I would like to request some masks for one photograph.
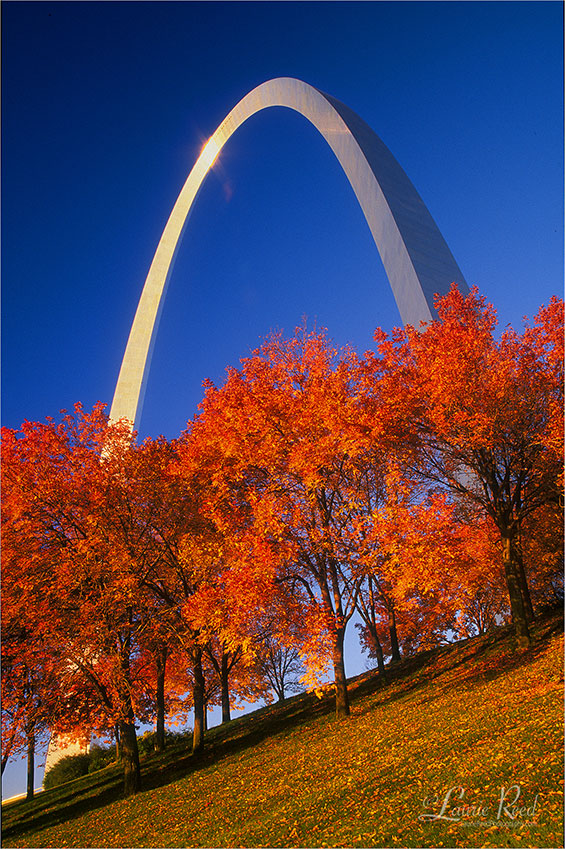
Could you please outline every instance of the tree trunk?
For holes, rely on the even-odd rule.
[[[516,569],[525,610],[526,621],[530,623],[534,621],[534,611],[526,575],[523,558],[522,537],[521,518],[518,516],[517,533],[517,539],[514,539],[513,550],[514,548],[515,561],[517,565]],[[523,493],[520,487],[519,497],[517,505],[518,512],[519,514],[523,504],[522,497]]]
[[[517,547],[515,550],[518,578],[525,611],[526,619],[529,623],[533,622],[535,617],[524,565],[521,547]]]
[[[114,728],[115,744],[116,763],[119,763],[121,760],[120,732],[119,728],[119,724],[115,724]]]
[[[137,740],[133,714],[133,710],[127,720],[121,721],[119,725],[121,748],[121,756],[124,773],[124,796],[127,797],[139,792],[141,788],[141,776]]]
[[[135,716],[132,701],[132,684],[130,667],[132,631],[127,631],[122,645],[120,659],[121,675],[118,681],[118,690],[120,698],[120,709],[119,732],[121,760],[124,772],[124,797],[128,797],[138,792],[141,788],[141,774],[135,724]],[[133,621],[133,614],[132,609],[128,608],[128,618],[130,627]]]
[[[345,628],[336,628],[334,636],[333,655],[334,677],[336,692],[336,716],[339,718],[349,716],[350,712],[349,698],[347,687],[347,681],[345,673],[344,656],[343,649]]]
[[[503,548],[503,559],[506,579],[510,602],[512,618],[517,642],[520,647],[527,647],[532,643],[529,631],[525,606],[521,591],[515,554],[514,540],[511,532],[501,533]]]
[[[165,748],[165,680],[167,653],[167,647],[165,646],[157,653],[156,660],[157,671],[156,694],[156,727],[154,743],[154,750],[161,753]]]
[[[201,753],[204,747],[204,708],[205,682],[202,665],[202,647],[195,647],[192,651],[193,693],[194,722],[192,751],[194,755]]]
[[[34,798],[35,770],[35,735],[33,730],[28,732],[27,739],[28,744],[27,747],[27,789],[26,800],[30,800]]]
[[[9,759],[12,749],[14,736],[12,735],[9,741],[2,752],[1,765],[1,774],[3,775],[5,769]]]
[[[399,646],[394,607],[391,605],[389,609],[389,629],[391,644],[391,650],[392,662],[400,662],[401,658]]]
[[[379,674],[383,680],[386,680],[386,675],[383,650],[374,623],[367,623],[368,628],[374,645]]]
[[[231,721],[230,697],[229,690],[229,657],[227,653],[222,652],[221,669],[221,690],[222,712],[222,723]]]

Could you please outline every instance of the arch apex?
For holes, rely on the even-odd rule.
[[[208,141],[188,176],[170,215],[154,255],[137,308],[120,370],[110,414],[111,421],[124,418],[137,428],[142,406],[151,356],[166,290],[175,258],[190,212],[205,178],[224,145],[235,131],[253,114],[271,106],[283,106],[301,113],[323,136],[340,163],[360,204],[385,268],[403,323],[419,326],[420,322],[428,322],[435,316],[434,295],[445,295],[454,281],[464,291],[469,291],[464,278],[437,226],[417,191],[390,151],[373,130],[349,107],[305,82],[291,77],[280,77],[262,83],[245,95],[226,116]]]

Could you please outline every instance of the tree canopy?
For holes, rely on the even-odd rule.
[[[375,333],[375,352],[334,348],[324,332],[299,328],[290,339],[274,333],[217,387],[208,382],[199,413],[176,440],[148,439],[138,446],[127,422],[109,423],[101,403],[86,413],[79,404],[71,414],[2,431],[2,533],[3,551],[2,662],[3,759],[28,748],[41,728],[61,737],[115,734],[120,744],[126,795],[141,788],[135,723],[155,721],[157,749],[165,745],[165,723],[194,715],[193,753],[203,751],[207,705],[221,704],[223,721],[229,721],[236,700],[282,698],[302,680],[305,687],[318,687],[332,669],[338,717],[350,713],[343,646],[347,625],[355,617],[363,644],[386,681],[385,663],[445,641],[486,631],[511,619],[519,646],[529,643],[529,625],[537,610],[562,594],[562,567],[563,303],[555,298],[520,332],[508,327],[498,334],[495,310],[474,289],[466,298],[455,288],[438,302],[438,318],[427,326]]]

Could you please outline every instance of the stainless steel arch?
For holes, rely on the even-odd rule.
[[[341,102],[303,82],[292,78],[277,78],[261,84],[245,96],[227,116],[207,143],[190,173],[173,208],[154,256],[136,312],[119,374],[110,414],[111,421],[126,418],[136,427],[141,410],[152,351],[166,288],[178,246],[194,201],[207,174],[224,144],[243,122],[260,110],[274,106],[284,106],[299,112],[318,129],[337,157],[358,199],[378,249],[404,323],[419,326],[420,321],[429,322],[435,313],[433,303],[434,294],[445,294],[453,281],[466,291],[466,283],[444,239],[415,188],[386,146],[366,123]]]

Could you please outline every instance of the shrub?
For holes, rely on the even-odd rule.
[[[105,747],[98,745],[92,745],[90,749],[90,760],[88,768],[88,772],[91,773],[102,769],[115,762],[116,754],[115,746]]]
[[[147,730],[137,738],[138,748],[140,755],[149,755],[154,751],[155,737],[155,732]],[[186,736],[187,735],[165,729],[165,745],[167,746],[185,740]]]
[[[89,770],[90,756],[87,752],[63,757],[48,770],[44,776],[43,785],[44,789],[49,789],[69,781],[83,776],[87,774]]]

